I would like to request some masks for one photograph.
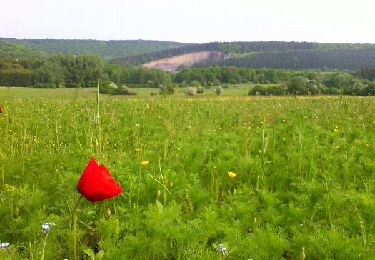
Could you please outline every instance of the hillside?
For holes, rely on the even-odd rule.
[[[147,63],[151,61],[192,53],[202,52],[207,51],[212,51],[221,52],[226,54],[241,53],[264,51],[282,50],[299,49],[312,49],[317,48],[316,43],[298,42],[286,42],[271,41],[267,42],[215,42],[199,44],[193,44],[187,45],[177,48],[168,49],[130,56],[111,60],[110,62],[115,64],[132,65],[138,65]]]
[[[111,63],[126,65],[138,65],[142,64],[147,67],[150,66],[167,70],[175,68],[182,65],[187,66],[232,66],[256,68],[305,69],[335,69],[354,70],[366,67],[375,67],[375,44],[321,43],[297,42],[281,42],[271,41],[269,42],[217,42],[201,44],[188,45],[176,48],[146,53],[139,55],[129,56],[124,58],[111,60]],[[216,52],[216,59],[203,58],[198,60],[193,58],[203,52]],[[176,65],[169,64],[169,61],[174,61],[176,60],[184,60]]]
[[[10,53],[14,56],[21,58],[30,57],[32,52],[36,56],[43,54],[46,55],[52,55],[57,53],[70,54],[81,54],[86,53],[95,54],[106,60],[122,57],[137,55],[149,52],[158,51],[166,49],[181,47],[187,44],[165,41],[128,40],[122,41],[110,41],[88,40],[75,40],[53,39],[10,39],[0,38],[0,57],[5,57],[6,53]]]
[[[31,58],[40,57],[44,55],[46,54],[42,51],[36,50],[24,44],[6,40],[0,40],[0,58],[10,59],[11,58]]]
[[[214,62],[223,59],[224,55],[222,52],[212,51],[205,51],[201,52],[197,52],[175,56],[168,58],[160,59],[153,61],[147,63],[143,65],[143,67],[150,68],[154,68],[161,69],[167,71],[175,71],[181,66],[191,66],[197,63],[204,62],[209,62],[207,61]]]
[[[43,39],[10,39],[0,38],[0,58],[4,59],[23,58],[37,58],[51,56],[58,53],[67,54],[94,54],[111,63],[129,66],[142,66],[152,68],[159,68],[165,70],[175,70],[181,66],[233,66],[255,68],[307,69],[335,69],[354,70],[366,67],[375,67],[375,44],[324,43],[302,42],[265,41],[247,42],[214,42],[199,44],[192,44],[164,41],[129,40],[121,41],[77,40]]]
[[[261,52],[241,57],[235,57],[217,62],[208,64],[209,63],[201,64],[200,66],[214,65],[259,68],[267,67],[267,68],[290,69],[322,69],[355,70],[368,67],[375,67],[375,47],[370,48],[348,48],[326,49],[298,50],[275,51],[271,52]]]

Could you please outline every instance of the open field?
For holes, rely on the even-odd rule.
[[[54,89],[38,88],[31,88],[9,87],[0,87],[0,97],[19,97],[23,98],[30,97],[32,98],[37,97],[43,97],[55,99],[68,98],[68,99],[87,98],[91,98],[95,99],[96,95],[96,88],[58,88]],[[255,85],[251,84],[240,84],[236,85],[232,85],[227,88],[223,88],[222,96],[245,96],[249,93],[247,92]],[[159,93],[159,88],[131,88],[137,95],[128,97],[124,96],[118,96],[114,98],[129,98],[150,97],[151,93]],[[199,94],[199,96],[216,96],[215,91],[216,87],[212,87],[211,89],[205,89],[205,93]],[[186,96],[187,88],[175,88],[175,92],[174,96]]]
[[[37,89],[0,88],[0,103],[5,109],[0,115],[0,242],[10,242],[10,246],[0,251],[0,258],[21,259],[54,259],[73,258],[72,236],[70,227],[72,210],[79,196],[76,187],[78,179],[92,156],[105,165],[123,188],[123,194],[112,199],[94,203],[83,200],[78,209],[78,251],[80,258],[87,258],[94,253],[106,259],[305,259],[375,259],[375,98],[341,97],[246,97],[248,88],[244,86],[236,89],[224,90],[222,97],[217,98],[207,92],[206,98],[186,97],[182,92],[172,97],[150,96],[150,89],[142,89],[143,93],[129,98],[100,96],[100,124],[96,119],[95,89],[55,89],[51,90]],[[57,224],[46,234],[40,230],[45,222]],[[221,255],[218,244],[223,244],[227,250],[227,255]]]

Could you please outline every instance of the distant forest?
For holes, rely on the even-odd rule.
[[[375,44],[320,43],[304,42],[263,41],[255,42],[215,42],[199,44],[182,43],[163,41],[150,41],[140,40],[118,41],[78,40],[32,39],[0,39],[0,58],[4,59],[11,58],[46,58],[58,54],[78,55],[87,54],[96,55],[110,63],[128,66],[137,66],[154,60],[203,51],[218,51],[225,54],[222,60],[206,61],[195,66],[230,66],[254,68],[304,69],[324,69],[355,70],[375,67]]]
[[[99,83],[103,86],[109,86],[114,84],[118,86],[160,88],[170,88],[191,86],[209,88],[215,86],[246,83],[263,84],[256,87],[254,94],[270,95],[299,94],[303,95],[312,94],[337,94],[341,93],[349,95],[375,95],[375,68],[366,68],[350,73],[343,71],[295,70],[265,69],[259,69],[228,66],[197,67],[191,68],[182,68],[175,74],[156,69],[150,69],[137,66],[126,66],[108,63],[94,55],[65,55],[59,54],[46,58],[0,59],[0,86],[39,87],[49,88],[66,87],[95,87]],[[265,87],[265,84],[275,84],[280,86]]]
[[[0,58],[7,58],[44,57],[56,54],[70,54],[74,55],[83,54],[94,54],[106,60],[113,59],[119,57],[125,57],[133,55],[137,55],[145,53],[184,46],[186,44],[174,42],[162,41],[130,40],[119,41],[79,40],[49,39],[24,39],[0,38]]]
[[[250,83],[264,85],[254,88],[254,94],[270,95],[295,94],[336,94],[341,93],[351,95],[375,95],[375,44],[326,44],[302,42],[218,42],[202,44],[185,44],[170,42],[142,41],[108,41],[82,40],[28,40],[0,39],[0,86],[45,87],[51,88],[62,87],[95,87],[99,81],[102,85],[112,85],[136,87],[162,88],[167,86],[171,88],[193,86],[207,88],[220,85]],[[191,68],[182,66],[175,74],[157,69],[146,69],[139,64],[152,60],[201,51],[219,51],[230,57],[214,62],[206,61]],[[107,60],[103,57],[113,57],[118,55],[123,57]],[[265,87],[266,84],[277,84],[269,88]]]
[[[177,48],[163,50],[111,60],[111,63],[126,65],[136,65],[143,64],[150,61],[190,53],[204,51],[219,51],[226,54],[222,60],[208,61],[195,65],[199,66],[212,66],[216,65],[223,66],[233,66],[253,68],[268,68],[291,69],[327,69],[354,70],[367,67],[375,67],[375,44],[328,44],[301,42],[242,42],[220,43],[216,42],[214,43],[188,45]]]

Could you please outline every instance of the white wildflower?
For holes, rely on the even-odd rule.
[[[223,255],[227,254],[227,250],[223,244],[219,244],[218,247],[222,255]]]
[[[42,232],[46,234],[55,226],[55,223],[51,222],[53,223],[43,223],[42,226]]]
[[[4,243],[0,243],[0,249],[3,249],[9,246],[11,244],[6,242]]]

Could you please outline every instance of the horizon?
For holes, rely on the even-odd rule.
[[[228,40],[221,41],[199,42],[182,42],[170,40],[166,40],[144,39],[111,39],[105,40],[90,38],[80,38],[82,39],[76,38],[22,38],[8,37],[4,37],[0,35],[0,39],[7,40],[70,40],[75,41],[73,40],[82,41],[100,41],[104,42],[117,41],[139,41],[162,42],[169,42],[185,44],[200,44],[213,43],[217,42],[220,43],[224,43],[229,42],[227,43],[236,42],[297,42],[301,43],[304,42],[308,43],[327,44],[375,44],[375,43],[367,42],[326,42],[308,41],[303,41],[305,40],[298,41],[268,40],[264,40],[242,41],[226,41]]]
[[[104,2],[97,0],[83,0],[79,1],[69,0],[55,3],[47,0],[36,0],[32,1],[22,0],[4,0],[2,7],[3,12],[0,18],[0,37],[22,39],[56,39],[99,40],[108,41],[140,39],[153,39],[153,41],[168,41],[186,43],[226,42],[243,41],[284,41],[330,43],[375,43],[375,35],[372,30],[375,26],[375,3],[371,0],[349,0],[345,1],[333,0],[317,0],[313,2],[305,0],[269,0],[257,1],[233,0],[229,2],[224,0],[207,0],[203,2],[196,0],[192,0],[187,3],[182,1],[164,0],[156,2],[149,2],[145,0],[140,0],[135,3],[128,0],[108,0]]]

